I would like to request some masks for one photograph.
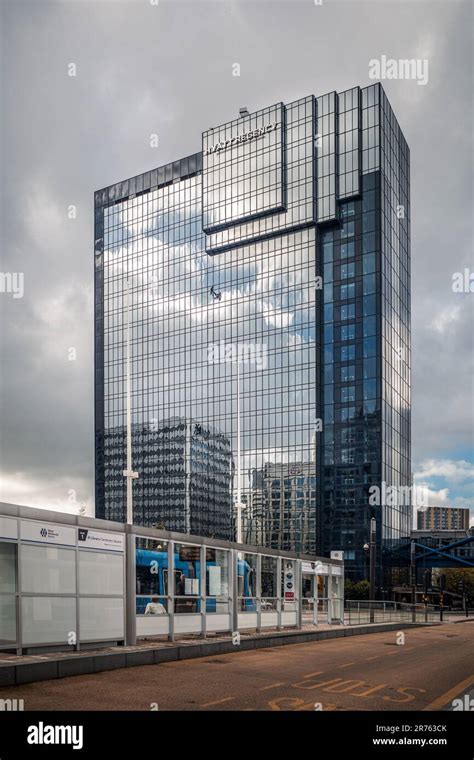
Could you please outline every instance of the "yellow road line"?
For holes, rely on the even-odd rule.
[[[229,697],[213,701],[199,705],[202,707],[207,707],[219,704],[230,701],[234,699],[233,697]]]
[[[263,687],[258,690],[263,691],[275,688],[282,685],[285,685],[285,682],[279,682],[277,683]]]
[[[474,682],[474,674],[473,674],[443,694],[438,697],[431,703],[422,710],[429,711],[438,710],[447,704],[451,700],[459,695],[463,689],[469,688]]]

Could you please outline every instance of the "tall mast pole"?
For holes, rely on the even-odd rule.
[[[132,471],[132,445],[131,422],[131,382],[130,359],[130,302],[129,281],[127,276],[126,285],[125,312],[126,314],[126,461],[126,470],[123,471],[123,476],[127,479],[126,500],[127,524],[133,524],[133,501],[132,484],[134,479],[138,478],[138,472]]]
[[[236,537],[237,543],[242,543],[242,513],[241,490],[241,420],[240,397],[240,364],[238,356],[237,359],[237,526]]]

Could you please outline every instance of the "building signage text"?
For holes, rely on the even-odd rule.
[[[78,538],[79,546],[104,550],[123,552],[124,550],[124,536],[120,534],[96,531],[84,528],[78,528]]]
[[[242,134],[236,137],[230,138],[224,141],[219,142],[203,151],[205,155],[210,154],[224,150],[230,147],[234,147],[239,144],[247,142],[264,135],[274,130],[277,126],[277,122],[273,122],[263,127],[258,128]]]
[[[43,543],[49,543],[70,546],[76,545],[76,537],[74,528],[66,526],[54,524],[42,523],[38,521],[21,521],[21,536],[22,540]]]

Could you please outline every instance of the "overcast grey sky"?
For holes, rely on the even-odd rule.
[[[382,82],[411,150],[412,212],[413,466],[418,482],[430,486],[432,503],[473,506],[473,293],[452,291],[452,273],[474,270],[472,218],[472,2],[468,0],[372,0],[324,0],[320,6],[311,0],[221,0],[214,2],[175,0],[11,2],[2,1],[1,272],[24,273],[24,298],[2,292],[0,500],[76,512],[82,502],[93,515],[93,190],[199,150],[201,130],[234,118],[243,104],[251,111],[278,102],[369,83],[369,60],[382,57],[428,59],[428,84],[409,79]],[[159,148],[150,147],[150,134],[159,134]],[[78,218],[69,219],[68,206],[76,205]],[[67,74],[71,62],[78,67],[75,78]],[[240,63],[240,77],[233,76],[233,63]],[[76,361],[69,361],[71,347],[76,351]]]

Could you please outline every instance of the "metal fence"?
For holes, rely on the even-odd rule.
[[[331,597],[324,596],[312,598],[304,598],[302,601],[302,625],[313,625],[317,626],[327,624],[331,625],[344,623],[344,599],[336,594]]]
[[[433,623],[439,621],[439,613],[434,606],[430,605],[418,604],[414,605],[389,601],[346,600],[345,605],[344,623],[353,625],[386,622],[427,623]]]

